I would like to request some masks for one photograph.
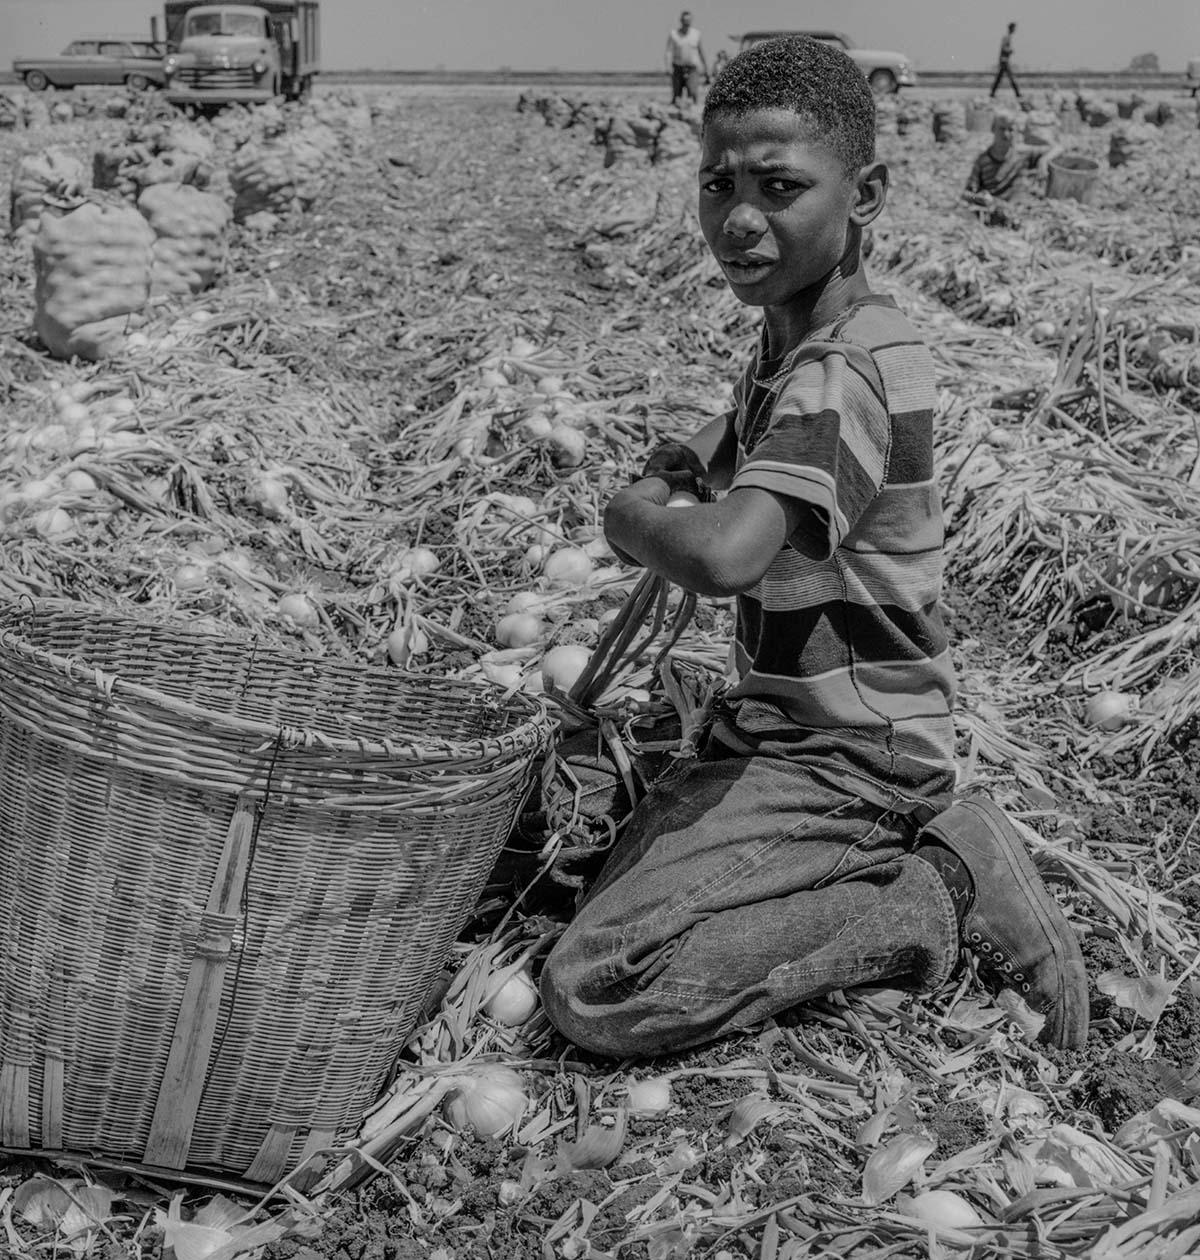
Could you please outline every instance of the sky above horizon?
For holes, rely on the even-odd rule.
[[[1138,6],[1126,0],[1006,0],[998,6],[978,0],[775,0],[697,0],[690,8],[710,59],[743,30],[828,27],[848,33],[860,47],[903,51],[918,70],[987,70],[994,65],[996,48],[1008,20],[1017,22],[1014,68],[1068,72],[1074,69],[1119,70],[1136,55],[1153,51],[1164,71],[1183,71],[1191,58],[1200,58],[1200,3],[1196,0],[1157,0]],[[666,34],[681,10],[674,4],[648,4],[643,0],[359,0],[321,0],[322,64],[327,70],[577,70],[651,71],[661,67]],[[162,14],[154,0],[0,0],[0,66],[17,56],[58,53],[73,37],[103,34],[149,35],[151,14]]]

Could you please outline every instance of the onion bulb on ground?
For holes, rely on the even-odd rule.
[[[627,1088],[627,1107],[632,1116],[649,1116],[661,1114],[667,1111],[671,1105],[670,1081],[664,1077],[655,1077],[630,1082]]]
[[[1086,704],[1084,716],[1087,725],[1105,732],[1114,732],[1134,721],[1134,696],[1128,693],[1106,690],[1098,693],[1089,698]]]
[[[551,455],[551,461],[557,468],[574,468],[582,465],[586,456],[586,438],[580,431],[564,424],[558,424],[553,426],[546,438],[546,443]]]
[[[506,977],[495,991],[483,1003],[484,1012],[498,1022],[509,1027],[518,1027],[526,1022],[537,1008],[539,999],[536,987],[527,969],[523,965]]]
[[[419,577],[427,576],[440,568],[441,560],[430,548],[422,546],[415,546],[405,551],[400,558],[400,568],[412,576]]]
[[[289,618],[296,626],[304,628],[313,628],[319,624],[319,611],[304,593],[294,592],[283,596],[278,600],[277,611],[282,617]]]
[[[263,516],[269,519],[278,519],[284,515],[288,505],[289,494],[287,484],[280,478],[264,473],[251,487],[247,497],[251,505]]]
[[[99,487],[94,477],[82,469],[72,469],[63,477],[63,485],[65,489],[77,494],[90,494],[96,492]]]
[[[681,490],[673,493],[667,501],[666,507],[686,507],[695,506],[700,503],[700,499],[694,494],[688,491]]]
[[[202,565],[190,563],[183,563],[176,568],[173,575],[173,582],[178,591],[188,591],[201,589],[207,585],[208,577],[206,568]]]
[[[412,656],[424,654],[429,648],[428,637],[419,625],[412,621],[399,624],[391,632],[386,640],[385,649],[391,663],[400,667],[407,666]]]
[[[518,434],[523,441],[530,443],[538,443],[543,442],[550,438],[555,426],[552,420],[542,412],[535,411],[522,419],[518,426]]]
[[[518,591],[510,598],[503,609],[504,614],[523,613],[540,613],[545,606],[544,597],[533,591]]]
[[[486,679],[490,682],[507,690],[513,690],[522,685],[523,673],[521,665],[515,662],[487,661],[480,661],[480,667]]]
[[[458,1130],[473,1129],[480,1137],[496,1137],[514,1127],[524,1115],[528,1102],[523,1079],[515,1070],[501,1066],[482,1066],[460,1078],[455,1090],[446,1098],[445,1117]]]
[[[551,553],[544,561],[543,572],[551,586],[560,587],[577,587],[585,584],[593,572],[593,563],[591,557],[582,548],[565,547]]]
[[[496,641],[505,647],[516,648],[532,646],[541,640],[545,631],[541,620],[531,612],[512,612],[501,617],[496,626]]]
[[[935,1228],[967,1228],[983,1226],[985,1222],[970,1202],[953,1191],[935,1189],[922,1192],[908,1199],[901,1210]]]
[[[568,692],[586,668],[591,656],[590,650],[581,644],[559,644],[546,652],[541,661],[541,674],[546,686],[564,692]]]

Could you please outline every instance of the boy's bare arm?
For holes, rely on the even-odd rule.
[[[749,589],[759,580],[799,524],[805,505],[758,488],[737,489],[715,502],[688,507],[666,507],[672,487],[660,477],[648,477],[618,492],[606,507],[604,526],[607,540],[621,555],[656,572],[683,588],[703,595],[728,596]]]

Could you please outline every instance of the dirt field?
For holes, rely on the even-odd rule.
[[[1157,93],[1129,119],[1086,124],[1073,100],[1050,118],[1065,148],[1098,160],[1095,204],[1047,199],[1033,186],[1014,227],[984,228],[957,207],[958,191],[985,136],[933,116],[969,94],[917,92],[884,115],[879,144],[894,173],[889,209],[871,235],[870,271],[927,335],[940,374],[937,440],[949,538],[946,605],[960,678],[960,767],[1026,823],[1037,860],[1082,938],[1092,982],[1092,1036],[1084,1052],[1047,1051],[1025,1011],[987,996],[964,971],[940,994],[844,993],[704,1050],[653,1063],[602,1062],[560,1042],[539,1013],[511,1028],[480,1010],[487,977],[526,954],[536,969],[609,835],[603,820],[525,812],[453,950],[441,987],[402,1050],[390,1121],[342,1151],[256,1212],[263,1234],[242,1234],[257,1198],[228,1191],[248,1215],[188,1247],[162,1214],[171,1190],[154,1176],[12,1156],[0,1175],[8,1255],[68,1246],[81,1253],[230,1257],[264,1242],[271,1260],[793,1259],[804,1256],[1182,1256],[1197,1249],[1200,1056],[1196,716],[1200,709],[1200,430],[1200,303],[1200,133],[1187,98]],[[210,290],[152,302],[137,339],[97,362],[52,358],[34,331],[32,239],[9,239],[0,252],[5,341],[0,359],[0,600],[60,597],[359,662],[482,680],[513,664],[528,682],[551,644],[596,645],[601,620],[633,587],[599,538],[601,505],[658,439],[686,433],[721,408],[756,326],[708,262],[691,215],[690,129],[641,91],[607,99],[474,88],[328,89],[275,124],[286,137],[322,121],[338,140],[291,201],[228,227],[228,265]],[[643,652],[596,703],[642,771],[656,762],[641,746],[680,714]],[[528,1099],[523,1113],[496,1138],[455,1128],[439,1101],[486,1062],[517,1068]],[[56,145],[81,159],[122,143],[133,121],[94,115],[0,132],[2,160]],[[69,414],[53,402],[55,383],[94,401],[128,397],[118,443],[29,440]],[[672,653],[693,699],[721,665],[729,608],[703,601]],[[113,1191],[90,1220],[22,1213],[33,1177],[84,1178]],[[265,143],[263,118],[195,124],[212,142],[208,187],[233,202],[236,145]],[[515,593],[539,595],[540,638],[504,654],[495,627]],[[913,1195],[950,1190],[976,1223],[930,1233]],[[550,585],[538,547],[587,549],[593,572],[570,587]],[[253,496],[254,470],[275,468],[290,489],[287,512],[272,517]],[[665,1075],[670,1109],[630,1115],[628,1084]],[[1112,731],[1088,722],[1088,700],[1105,691],[1129,698]],[[301,592],[318,610],[312,625],[279,614],[280,598]],[[580,462],[546,436],[560,422],[584,436]],[[417,576],[393,561],[422,546],[438,567]],[[95,492],[61,491],[68,468],[91,470]],[[207,566],[202,585],[180,583],[183,564]],[[611,120],[643,120],[622,146]],[[241,568],[202,559],[238,551]],[[1119,130],[1129,156],[1109,165]],[[190,1185],[184,1215],[207,1197]],[[1142,121],[1161,102],[1176,116]]]

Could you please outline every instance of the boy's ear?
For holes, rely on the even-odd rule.
[[[853,223],[861,227],[870,223],[879,215],[885,206],[890,177],[889,169],[885,163],[877,161],[863,167],[858,174],[855,203],[852,209],[850,218]]]

